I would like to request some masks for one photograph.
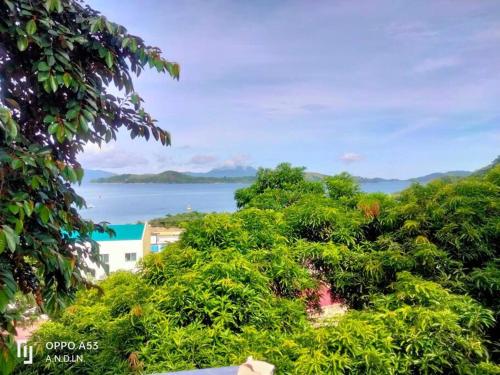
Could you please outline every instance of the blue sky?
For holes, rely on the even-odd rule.
[[[331,174],[343,171],[366,177],[407,178],[438,171],[472,170],[486,165],[500,153],[500,1],[388,1],[234,1],[90,0],[89,4],[113,21],[123,24],[132,33],[161,48],[165,57],[181,64],[181,78],[178,82],[151,71],[134,80],[136,89],[145,100],[147,109],[172,136],[172,147],[166,148],[152,142],[130,140],[126,133],[120,134],[117,142],[99,149],[89,146],[81,157],[84,167],[119,172],[159,172],[167,169],[201,171],[224,165],[246,165],[271,167],[284,160],[311,170]]]

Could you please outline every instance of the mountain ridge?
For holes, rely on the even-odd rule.
[[[97,183],[169,183],[173,184],[178,183],[228,183],[251,182],[256,178],[251,176],[235,177],[214,177],[192,176],[185,173],[169,170],[156,174],[125,174],[115,175],[108,177],[100,178],[90,181]]]
[[[171,170],[167,170],[156,174],[114,174],[110,172],[95,170],[85,170],[85,181],[100,183],[250,183],[254,181],[258,170],[250,166],[236,166],[234,167],[222,167],[213,169],[207,172],[180,172]],[[483,173],[495,165],[500,163],[500,156],[499,156],[488,165],[475,171],[471,171],[457,170],[445,172],[437,172],[413,178],[405,179],[389,179],[377,177],[373,178],[369,178],[358,176],[352,176],[360,183],[397,182],[413,182],[426,183],[436,179],[450,177],[465,177],[470,175]],[[313,181],[320,181],[329,176],[321,173],[305,171],[306,180]],[[98,176],[97,178],[88,177],[89,171],[91,176]]]
[[[83,180],[82,182],[87,183],[100,178],[104,178],[111,177],[115,175],[114,173],[102,170],[96,169],[85,169],[84,173]]]
[[[204,173],[180,172],[171,170],[167,170],[156,174],[113,174],[106,176],[95,178],[89,181],[95,183],[224,183],[253,182],[256,177],[255,175],[228,177],[229,176],[217,177],[208,172]],[[413,182],[426,183],[436,179],[448,177],[467,177],[475,172],[456,170],[458,171],[438,172],[414,178],[406,179],[388,179],[376,177],[374,178],[368,178],[357,176],[353,176],[356,181],[360,183],[400,182]],[[327,177],[331,176],[315,172],[305,172],[306,179],[310,181],[320,181]]]
[[[256,176],[257,172],[256,168],[249,166],[236,166],[232,167],[226,166],[225,167],[215,168],[207,172],[183,172],[186,174],[195,177],[225,177],[229,178],[238,177],[251,177]]]

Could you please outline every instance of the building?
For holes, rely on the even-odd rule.
[[[137,268],[137,262],[150,252],[150,239],[147,222],[138,224],[112,225],[107,226],[115,231],[115,236],[111,236],[106,233],[93,232],[92,236],[93,240],[97,241],[99,245],[99,253],[103,262],[103,266],[98,266],[91,262],[87,265],[93,270],[92,275],[98,279],[101,279],[111,272],[119,270],[126,270],[135,271]]]
[[[148,226],[148,231],[150,235],[151,252],[157,252],[167,245],[178,241],[183,230],[181,228],[173,227],[166,228],[164,227],[160,227]]]
[[[87,261],[87,265],[92,269],[91,275],[98,279],[101,279],[111,272],[119,270],[126,270],[135,271],[137,268],[137,262],[146,255],[152,252],[157,252],[163,249],[168,244],[178,241],[183,230],[179,228],[173,228],[153,227],[146,223],[138,223],[140,224],[107,225],[115,232],[115,236],[110,236],[106,233],[93,232],[92,239],[98,242],[99,246],[99,253],[104,264],[98,267],[94,262]]]

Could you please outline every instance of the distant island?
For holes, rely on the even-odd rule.
[[[85,175],[84,182],[107,183],[157,183],[180,184],[205,183],[250,183],[254,181],[258,170],[250,166],[237,166],[235,167],[225,167],[213,169],[207,172],[181,172],[169,170],[156,174],[113,174],[109,172],[97,170],[86,170]],[[435,179],[451,177],[464,177],[474,174],[481,174],[500,162],[500,156],[487,166],[475,172],[461,170],[445,172],[439,172],[409,179],[400,179],[370,178],[355,176],[353,177],[360,183],[401,182],[410,182],[426,183]],[[330,175],[305,171],[306,180],[313,181],[321,181]]]
[[[257,169],[253,167],[249,166],[225,166],[213,169],[207,172],[182,172],[185,174],[195,177],[213,177],[224,178],[247,177],[255,177],[257,173]]]
[[[369,178],[357,176],[354,176],[354,179],[359,183],[369,183],[392,182],[413,182],[426,183],[432,180],[440,178],[449,177],[464,177],[468,176],[473,173],[469,171],[462,171],[457,171],[442,172],[434,173],[419,177],[408,179],[389,179],[377,177],[373,178]],[[324,174],[313,172],[305,172],[306,179],[312,181],[320,181],[329,176]]]
[[[211,171],[203,173],[181,172],[169,170],[156,174],[120,174],[116,175],[102,171],[90,170],[85,172],[92,175],[94,178],[86,178],[84,182],[105,183],[157,183],[180,184],[205,183],[250,183],[255,180],[257,170],[250,167],[249,171],[250,175],[236,175],[230,172],[226,177],[220,172]],[[434,173],[419,177],[406,180],[377,178],[368,178],[356,176],[354,178],[360,183],[400,182],[401,181],[425,183],[438,178],[449,177],[465,177],[473,173],[468,171],[451,171],[443,173]],[[306,179],[310,181],[320,181],[329,176],[329,175],[313,172],[305,172]]]
[[[219,177],[197,176],[190,175],[186,173],[169,170],[156,174],[125,174],[115,175],[107,177],[103,177],[92,180],[91,182],[102,183],[158,183],[181,184],[204,183],[250,183],[255,180],[255,176],[227,177]]]

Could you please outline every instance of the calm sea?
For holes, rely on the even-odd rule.
[[[82,217],[96,221],[106,221],[116,224],[133,223],[163,216],[167,214],[172,214],[186,212],[189,206],[193,211],[206,212],[230,212],[236,210],[234,195],[235,190],[249,185],[246,184],[111,184],[86,183],[76,187],[77,192],[84,197],[89,207],[81,211]],[[399,191],[410,185],[404,181],[395,182],[386,182],[361,184],[362,191],[371,192],[382,192],[391,193]]]

